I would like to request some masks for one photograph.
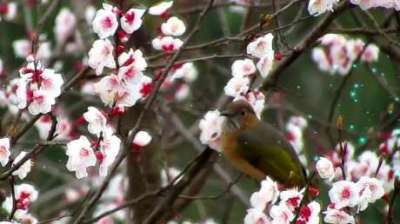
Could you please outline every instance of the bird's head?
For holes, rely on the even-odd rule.
[[[221,112],[221,115],[225,117],[225,121],[223,125],[223,129],[230,132],[234,131],[243,130],[254,125],[259,121],[252,107],[249,103],[244,100],[238,100],[228,104],[228,105],[225,110]]]

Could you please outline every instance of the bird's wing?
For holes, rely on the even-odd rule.
[[[286,140],[282,134],[276,130],[271,125],[261,122],[258,125],[243,132],[238,137],[238,153],[242,155],[251,164],[261,170],[266,174],[284,184],[291,185],[303,185],[305,181],[305,176],[303,168],[295,152],[290,144]]]

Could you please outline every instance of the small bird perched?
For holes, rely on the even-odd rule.
[[[221,139],[222,143],[223,153],[228,160],[238,169],[248,175],[259,180],[264,179],[267,175],[287,187],[300,186],[304,186],[306,182],[306,177],[305,172],[295,152],[292,147],[286,140],[283,135],[276,130],[270,125],[259,120],[256,115],[252,107],[245,100],[239,100],[229,104],[226,109],[220,114],[226,117],[222,127]]]

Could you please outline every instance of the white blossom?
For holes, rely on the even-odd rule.
[[[172,7],[173,3],[173,1],[163,1],[149,8],[149,14],[154,15],[161,15],[165,13],[168,9]]]
[[[10,152],[10,139],[7,137],[5,137],[0,139],[0,162],[3,167],[9,162],[9,158],[11,153]]]
[[[59,44],[64,43],[67,39],[69,37],[73,34],[76,24],[76,18],[74,14],[68,9],[67,8],[63,8],[59,13],[56,18],[54,31],[55,33],[56,39]]]
[[[133,144],[140,147],[144,147],[151,143],[152,137],[148,132],[144,131],[140,131],[134,136],[133,143]]]
[[[235,60],[232,65],[231,70],[232,70],[232,74],[234,77],[241,76],[248,76],[256,72],[256,68],[253,61],[250,59],[244,59],[242,60]]]
[[[181,47],[183,43],[180,39],[174,38],[170,36],[162,36],[164,37],[159,36],[152,40],[152,44],[153,48],[157,50],[161,50],[167,52],[172,52],[177,50]]]
[[[350,181],[342,180],[340,181],[334,182],[332,187],[329,191],[329,196],[330,200],[335,206],[335,208],[340,209],[344,207],[352,207],[356,206],[359,202],[359,190],[358,185]]]
[[[269,33],[265,35],[256,39],[248,44],[247,47],[247,54],[251,55],[258,58],[262,58],[268,54],[270,54],[274,55],[274,52],[272,44],[273,44],[273,38],[274,38],[273,34]]]
[[[325,216],[324,218],[324,222],[331,224],[355,224],[355,220],[354,217],[342,210],[334,209],[328,209],[328,210],[324,212]]]
[[[88,64],[91,68],[95,69],[97,75],[100,75],[103,71],[103,67],[107,67],[112,69],[116,67],[114,58],[113,53],[114,48],[112,44],[109,40],[103,40],[99,39],[101,40],[96,40],[93,44],[91,49],[90,49],[88,54],[89,54]]]
[[[111,36],[114,35],[118,27],[118,23],[116,14],[112,11],[112,6],[111,6],[107,4],[103,4],[103,9],[98,10],[94,19],[92,23],[94,32],[98,34],[99,37],[103,39]]]
[[[228,82],[224,88],[224,91],[226,95],[234,97],[238,97],[243,94],[244,94],[249,90],[250,80],[249,78],[242,76],[233,76]]]
[[[224,120],[224,118],[219,114],[221,113],[217,110],[213,110],[215,111],[208,111],[200,121],[199,123],[200,133],[200,140],[202,144],[210,145],[209,146],[209,147],[215,150],[220,151],[221,149],[220,134],[221,136],[221,127]]]
[[[121,27],[126,33],[131,34],[137,30],[141,27],[143,22],[142,19],[143,16],[145,11],[144,9],[139,9],[131,8],[122,16],[121,21]]]
[[[310,15],[318,16],[319,15],[324,13],[328,11],[333,11],[333,8],[335,5],[339,0],[310,0],[308,6],[308,10]]]
[[[96,165],[96,157],[92,148],[90,141],[84,136],[80,136],[80,138],[69,142],[67,145],[67,149],[66,153],[68,157],[68,160],[66,166],[68,170],[76,172],[76,177],[79,179],[87,176],[87,168]]]
[[[278,198],[279,193],[277,183],[268,177],[266,179],[261,182],[261,187],[259,191],[252,194],[250,198],[250,203],[253,208],[256,208],[260,210],[264,210],[267,204],[270,203],[275,203],[275,202]]]
[[[161,24],[161,30],[164,35],[176,36],[180,36],[186,31],[186,27],[183,21],[176,17],[170,17],[167,21]]]
[[[322,157],[317,161],[316,166],[316,168],[318,173],[320,177],[329,181],[330,181],[334,178],[335,174],[335,172],[334,167],[332,163],[329,159]]]
[[[274,53],[272,52],[268,52],[266,55],[259,59],[259,60],[256,65],[258,70],[263,78],[266,78],[269,74],[271,71],[273,67],[274,61]]]
[[[31,159],[29,159],[23,163],[19,168],[12,173],[14,176],[18,176],[20,179],[24,179],[31,170],[32,164],[32,163]],[[23,151],[21,151],[15,159],[14,158],[13,165],[14,165],[18,163],[27,155],[27,152]]]
[[[103,113],[101,111],[94,107],[90,106],[89,108],[88,106],[88,111],[83,114],[83,118],[88,122],[88,130],[90,133],[95,135],[100,136],[101,133],[104,132],[107,126],[107,119]]]

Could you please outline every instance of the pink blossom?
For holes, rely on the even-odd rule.
[[[373,7],[377,7],[379,6],[378,2],[381,1],[387,1],[385,0],[350,0],[351,3],[359,6],[361,9],[366,10]]]
[[[275,203],[278,198],[279,193],[277,183],[268,177],[266,177],[266,179],[261,182],[261,187],[259,191],[252,194],[250,198],[250,203],[252,207],[260,210],[261,211],[265,209],[268,203]]]
[[[144,147],[151,143],[152,137],[147,131],[139,131],[135,136],[133,140],[133,144],[139,147]]]
[[[27,87],[28,83],[26,79],[21,78],[18,78],[11,80],[7,88],[7,93],[9,102],[14,105],[18,107],[18,109],[24,109],[27,105]]]
[[[215,150],[220,151],[221,149],[220,134],[221,136],[221,127],[224,120],[224,118],[219,114],[221,113],[217,110],[213,110],[215,111],[208,111],[200,121],[199,123],[200,133],[200,140],[202,144],[210,145],[209,146],[209,147]]]
[[[274,53],[270,51],[267,54],[261,58],[260,59],[257,63],[257,68],[260,73],[261,77],[266,78],[269,74],[271,71],[273,67],[274,61]]]
[[[94,19],[92,23],[94,32],[97,33],[100,38],[103,39],[114,35],[118,27],[118,23],[116,14],[112,11],[112,6],[107,4],[103,4],[103,9],[98,10]]]
[[[366,48],[363,54],[362,55],[361,60],[362,60],[368,63],[371,63],[378,60],[379,56],[379,51],[380,51],[378,47],[377,46],[373,44],[369,44]]]
[[[255,208],[252,208],[247,210],[247,213],[244,219],[244,224],[269,224],[271,223],[269,219],[264,213],[263,211]]]
[[[69,139],[69,135],[72,127],[71,128],[71,123],[67,118],[63,117],[57,117],[56,135],[57,135],[55,139],[66,140],[64,139]],[[35,126],[37,129],[39,133],[39,137],[42,139],[46,139],[48,137],[52,124],[52,120],[50,116],[48,115],[43,115],[39,120],[35,122]]]
[[[139,50],[133,51],[131,48],[128,53],[123,52],[118,58],[118,62],[121,67],[120,68],[118,72],[118,76],[122,79],[124,79],[127,81],[137,83],[141,80],[143,76],[142,72],[147,68],[147,63],[143,56],[143,53]]]
[[[29,216],[27,213],[32,203],[37,200],[38,196],[38,192],[33,185],[23,183],[19,185],[15,185],[15,194],[16,206],[17,210],[14,217],[20,220],[25,217]],[[2,205],[3,209],[9,213],[10,213],[13,207],[13,200],[11,196],[8,196]]]
[[[56,18],[54,31],[56,38],[57,42],[60,44],[64,43],[73,33],[76,25],[76,18],[74,14],[68,9],[67,8],[63,8],[59,13]]]
[[[332,187],[329,191],[329,196],[331,201],[335,206],[335,208],[340,209],[344,207],[352,207],[356,206],[359,202],[359,189],[357,185],[351,181],[341,180],[342,181],[335,182]]]
[[[88,131],[92,134],[97,135],[95,136],[100,136],[101,133],[104,132],[107,126],[107,119],[103,113],[101,111],[94,107],[90,106],[89,108],[88,106],[88,111],[83,114],[84,119],[88,122]]]
[[[178,86],[176,91],[175,94],[175,98],[177,101],[181,101],[185,99],[189,96],[190,92],[190,86],[184,83]]]
[[[234,97],[238,97],[243,94],[244,94],[249,90],[250,80],[249,78],[242,76],[233,76],[228,82],[224,88],[224,91],[226,95]]]
[[[319,224],[320,222],[319,214],[321,209],[321,207],[319,203],[315,201],[312,201],[307,205],[300,208],[299,212],[299,216],[297,220],[296,219],[296,223],[309,224]]]
[[[104,104],[108,106],[116,105],[125,106],[129,107],[134,105],[142,96],[140,92],[142,84],[143,79],[139,83],[131,82],[126,82],[117,75],[112,74],[102,78],[99,82],[95,84],[95,91],[100,97]]]
[[[343,75],[347,75],[351,68],[353,61],[351,58],[350,53],[346,45],[340,45],[337,44],[330,46],[330,57],[332,61],[333,70],[334,68],[339,74]]]
[[[286,203],[286,204],[293,212],[299,206],[303,198],[303,196],[304,190],[299,191],[297,188],[292,188],[294,189],[289,189],[281,192],[280,195],[281,203]]]
[[[375,178],[371,178],[365,176],[360,178],[360,179],[357,183],[358,187],[360,196],[359,206],[359,210],[362,211],[366,209],[368,205],[368,203],[373,203],[377,200],[383,197],[384,193],[383,182]]]
[[[100,143],[99,148],[99,152],[96,153],[101,153],[101,155],[101,157],[97,156],[97,158],[99,161],[100,166],[99,169],[99,174],[104,177],[108,175],[108,170],[113,163],[120,150],[121,141],[117,136],[113,135],[104,135],[103,139]],[[100,155],[100,154],[96,154],[96,155]]]
[[[76,177],[79,179],[87,176],[87,168],[96,165],[96,157],[92,148],[90,141],[84,136],[80,136],[80,138],[69,142],[67,145],[67,149],[66,154],[68,156],[68,160],[66,166],[68,170],[76,172]]]
[[[32,115],[43,114],[47,113],[51,111],[51,107],[55,104],[55,98],[47,93],[46,91],[40,90],[35,90],[37,91],[32,91],[31,94],[28,91],[28,101],[30,102],[28,108],[29,111]]]
[[[293,147],[298,154],[300,154],[304,146],[303,131],[306,125],[306,121],[304,125],[304,126],[300,123],[303,122],[299,120],[302,118],[295,117],[297,118],[291,117],[288,123],[286,124],[287,138],[289,142]]]
[[[262,58],[266,56],[267,54],[271,54],[274,55],[273,44],[273,40],[274,36],[270,33],[267,34],[261,37],[259,37],[247,45],[247,54],[251,55],[258,58]]]
[[[192,82],[197,79],[198,73],[197,69],[196,68],[193,63],[189,62],[184,64],[175,70],[171,76],[172,81],[173,80],[178,79],[182,79],[189,83]]]
[[[173,1],[164,1],[159,3],[155,5],[154,5],[149,8],[149,14],[154,15],[161,15],[165,13],[168,9],[172,7],[173,3]]]
[[[346,39],[343,35],[337,34],[328,33],[321,37],[319,40],[320,41],[322,45],[328,46],[333,45],[346,45],[347,40]]]
[[[29,159],[23,163],[19,168],[12,173],[14,176],[18,176],[20,179],[24,179],[31,170],[32,164],[32,163],[31,159]],[[23,151],[21,151],[15,159],[14,158],[13,165],[14,165],[18,163],[23,158],[27,155],[27,152]]]
[[[333,9],[335,5],[339,0],[310,0],[308,6],[308,10],[310,15],[318,16],[319,15],[324,13],[328,11],[333,11]]]
[[[325,216],[324,218],[324,222],[331,224],[355,224],[355,220],[354,217],[345,212],[346,211],[335,209],[328,209],[328,210],[324,212]]]
[[[270,210],[269,213],[272,219],[272,224],[290,224],[290,222],[294,219],[295,215],[294,214],[285,203],[281,203],[278,205],[273,205]]]
[[[103,72],[103,68],[106,67],[111,68],[111,69],[116,67],[115,62],[113,54],[114,47],[113,46],[109,40],[103,40],[99,39],[101,40],[97,40],[93,43],[92,47],[89,52],[88,65],[92,68],[96,70],[96,74],[99,75]]]
[[[131,8],[122,16],[121,21],[121,27],[126,33],[131,34],[137,30],[141,27],[143,22],[142,19],[143,16],[145,11],[144,9],[139,9]]]
[[[19,70],[21,77],[30,81],[30,90],[41,90],[50,96],[54,98],[58,97],[61,93],[61,88],[64,82],[63,78],[62,78],[61,74],[58,74],[52,69],[43,68],[41,64],[36,62],[37,63],[30,62]]]
[[[330,181],[335,177],[335,173],[334,166],[330,160],[326,158],[322,157],[317,161],[316,165],[316,169],[320,177],[329,181]]]
[[[364,41],[360,39],[349,39],[351,40],[347,40],[346,46],[348,51],[349,57],[352,59],[350,60],[355,60],[360,56],[364,49],[365,45]]]
[[[377,178],[381,181],[383,182],[383,186],[386,194],[387,193],[388,193],[394,189],[395,176],[395,172],[399,172],[396,170],[395,170],[384,161],[383,161],[380,168],[378,172]]]
[[[250,90],[244,95],[240,95],[236,97],[233,101],[240,100],[244,100],[248,102],[252,107],[258,118],[261,118],[261,116],[265,106],[265,96],[261,91],[257,90]]]
[[[232,70],[232,74],[234,77],[241,76],[248,76],[256,72],[256,68],[253,61],[249,59],[244,59],[242,60],[235,60],[232,65],[231,70]]]
[[[335,72],[332,67],[331,64],[331,63],[328,57],[329,57],[326,53],[322,48],[314,48],[312,51],[312,59],[317,63],[320,70],[326,72],[330,72],[328,73],[332,74]]]
[[[10,139],[7,137],[0,139],[0,162],[3,167],[9,162],[9,158],[11,153],[10,152]]]
[[[138,71],[144,71],[147,67],[147,63],[145,59],[141,50],[137,50],[133,51],[131,48],[128,52],[129,53],[123,52],[118,58],[118,62],[120,66],[127,66],[134,65]]]
[[[179,39],[174,38],[170,36],[162,36],[164,37],[159,36],[152,40],[152,44],[153,48],[157,50],[161,50],[167,52],[172,52],[177,50],[182,46],[183,42]]]
[[[13,20],[16,16],[17,12],[17,4],[14,2],[2,2],[4,3],[0,3],[1,10],[2,18],[3,18],[7,21]],[[1,17],[0,19],[1,21]]]
[[[186,31],[186,27],[182,20],[176,17],[170,17],[167,21],[162,24],[161,25],[161,30],[164,35],[171,36],[180,36]]]

